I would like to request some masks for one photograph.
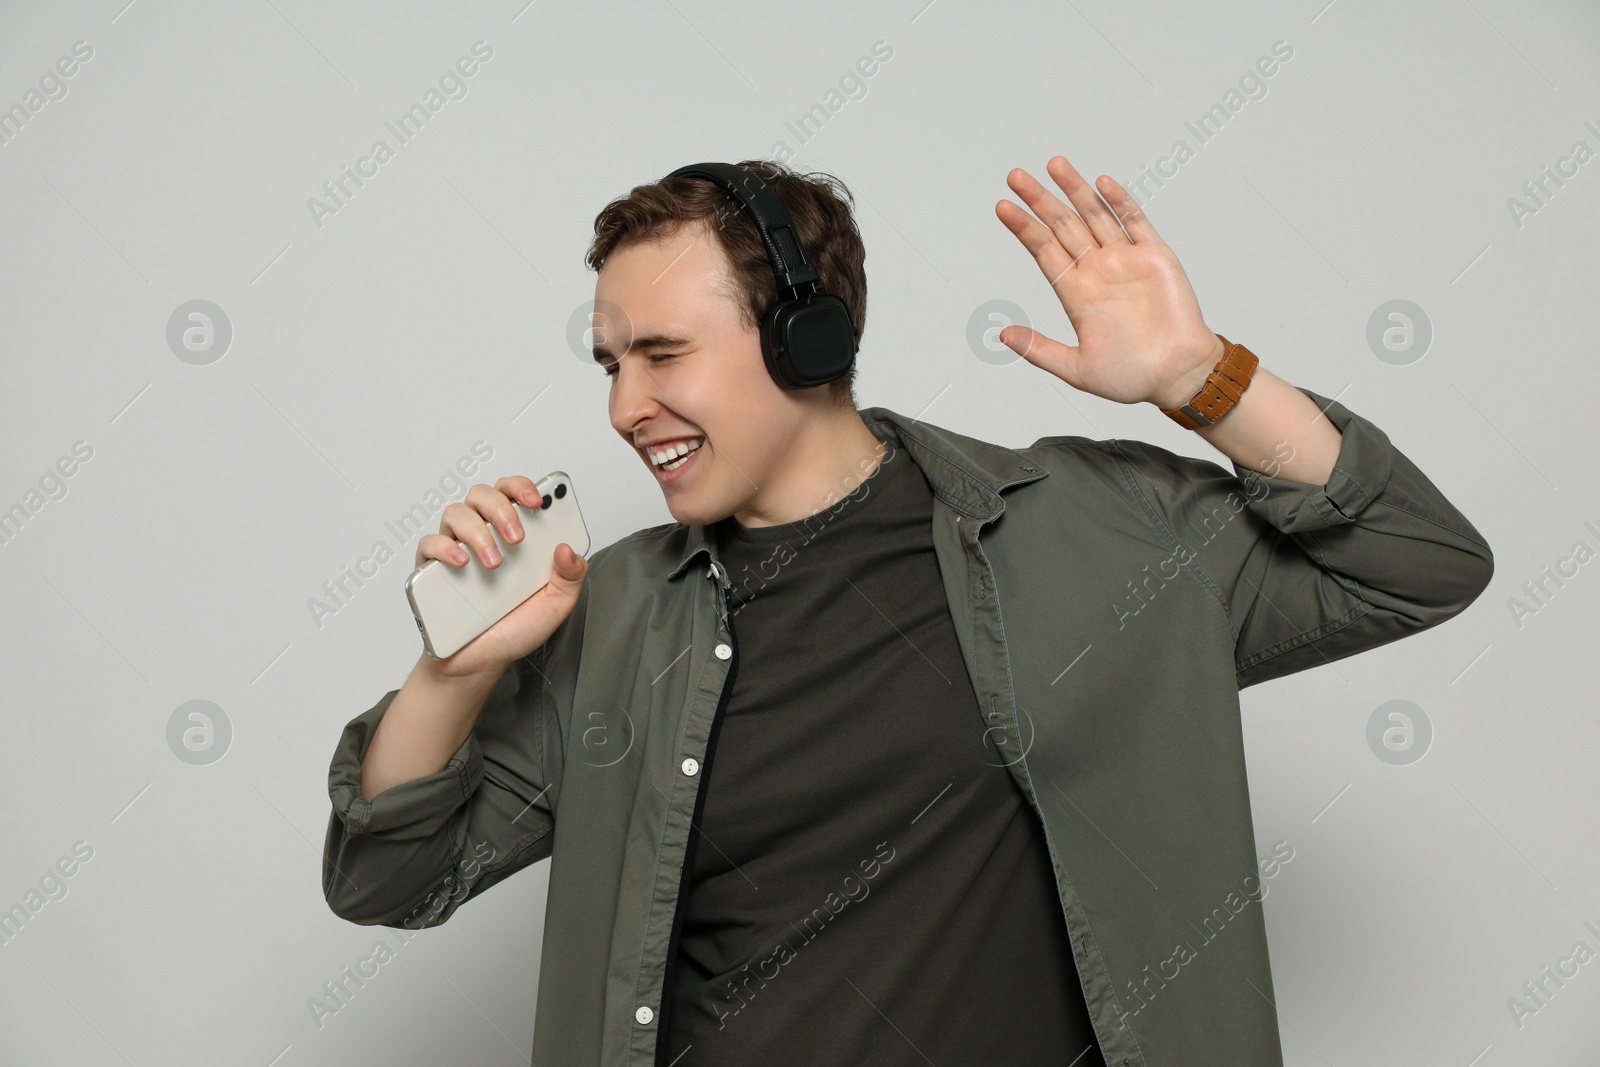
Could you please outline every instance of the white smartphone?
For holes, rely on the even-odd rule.
[[[497,568],[486,568],[466,543],[456,542],[470,556],[467,564],[457,567],[431,558],[413,571],[404,586],[428,655],[441,660],[448,657],[480,635],[548,583],[554,568],[554,552],[559,543],[566,543],[579,555],[587,556],[590,540],[569,474],[556,470],[536,483],[542,506],[533,510],[512,502],[524,532],[523,541],[508,545],[492,523],[489,528],[503,561]]]

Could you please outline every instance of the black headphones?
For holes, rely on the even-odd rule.
[[[764,358],[772,377],[780,384],[791,388],[812,388],[846,374],[853,364],[860,342],[847,306],[839,296],[821,291],[819,273],[805,258],[789,215],[780,198],[758,175],[733,163],[710,162],[680,167],[666,177],[696,177],[710,180],[734,196],[754,220],[774,270],[778,286],[778,297],[765,313],[760,333]]]

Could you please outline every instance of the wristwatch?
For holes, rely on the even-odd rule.
[[[1198,392],[1186,403],[1176,408],[1164,408],[1160,410],[1186,429],[1195,430],[1215,424],[1237,403],[1250,382],[1259,358],[1244,346],[1217,334],[1225,348],[1224,356],[1219,360]]]

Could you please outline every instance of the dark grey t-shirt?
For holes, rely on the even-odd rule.
[[[1104,1066],[1091,1030],[1041,826],[993,743],[960,653],[931,538],[932,491],[909,454],[894,447],[850,497],[800,523],[747,529],[730,517],[717,524],[719,551],[734,585],[729,600],[739,665],[707,762],[702,813],[692,843],[688,896],[666,996],[660,1062],[674,1067],[975,1064]]]

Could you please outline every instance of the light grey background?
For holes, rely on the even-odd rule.
[[[1518,224],[1508,202],[1581,141],[1600,151],[1599,10],[1570,2],[954,3],[755,5],[723,2],[359,4],[113,0],[0,7],[0,109],[17,105],[79,40],[94,54],[0,151],[1,510],[22,506],[27,522],[0,546],[5,727],[0,909],[20,904],[77,841],[94,853],[0,950],[0,1060],[7,1064],[527,1063],[548,865],[529,869],[406,946],[320,1027],[307,1002],[392,932],[340,922],[320,896],[327,763],[341,726],[403,679],[420,646],[401,588],[416,546],[385,529],[481,440],[494,454],[472,481],[565,468],[579,487],[596,547],[670,517],[650,475],[607,422],[605,379],[567,347],[567,325],[594,293],[581,258],[607,200],[689,161],[770,157],[782,140],[798,165],[839,175],[857,195],[871,289],[858,394],[873,403],[1014,447],[1053,433],[1137,437],[1210,460],[1221,455],[1154,411],[1097,400],[1021,361],[998,367],[967,344],[968,317],[988,300],[1012,300],[1047,334],[1071,341],[1067,320],[1032,260],[992,213],[1014,165],[1045,181],[1050,155],[1128,183],[1183,138],[1195,152],[1147,207],[1189,273],[1210,326],[1251,346],[1273,372],[1341,401],[1381,425],[1482,531],[1497,555],[1494,582],[1466,614],[1412,639],[1244,692],[1243,709],[1259,851],[1285,839],[1296,849],[1265,902],[1287,1064],[1593,1064],[1600,1055],[1600,961],[1589,962],[1519,1027],[1507,1002],[1600,926],[1595,642],[1600,563],[1586,561],[1520,626],[1509,603],[1576,546],[1600,547],[1600,498],[1593,466],[1599,159]],[[1393,699],[1414,701],[1434,729],[1425,758],[1397,767],[1368,747],[1373,710]],[[168,317],[189,300],[214,301],[234,331],[223,358],[195,366],[168,347]],[[1426,355],[1396,366],[1368,346],[1368,319],[1391,299],[1420,306],[1434,333]],[[219,706],[233,731],[221,760],[193,766],[168,747],[168,720],[195,699]],[[408,144],[384,130],[481,39],[494,54]],[[1280,41],[1294,54],[1206,145],[1186,129]],[[381,137],[396,155],[319,228],[306,204]],[[803,143],[786,125],[819,103],[880,39],[894,54]],[[311,602],[381,538],[396,555],[320,624]],[[41,482],[80,440],[92,451],[50,500]]]

